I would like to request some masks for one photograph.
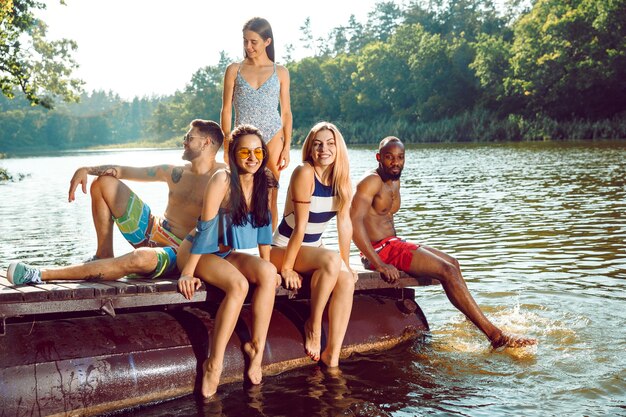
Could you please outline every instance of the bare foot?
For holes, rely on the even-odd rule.
[[[321,329],[314,329],[309,320],[307,320],[304,325],[305,337],[305,352],[312,360],[317,361],[320,359],[321,341]]]
[[[255,346],[252,342],[246,342],[243,347],[244,352],[248,355],[250,362],[249,367],[247,371],[247,376],[252,384],[257,385],[261,383],[262,379],[262,359],[263,353],[258,349]]]
[[[325,367],[328,368],[336,369],[338,370],[339,363],[338,362],[338,358],[332,358],[332,355],[328,352],[327,348],[320,356],[320,360]]]
[[[209,398],[216,394],[222,369],[220,367],[216,369],[215,367],[211,365],[207,358],[203,365],[203,371],[204,369],[202,384],[201,393],[204,398]]]
[[[532,338],[528,338],[521,336],[505,332],[501,332],[500,335],[495,338],[491,341],[492,346],[496,351],[500,351],[506,348],[518,348],[537,344],[537,339]]]

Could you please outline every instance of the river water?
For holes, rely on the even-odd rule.
[[[203,405],[190,396],[139,410],[142,416],[363,416],[626,415],[626,143],[532,143],[497,145],[426,145],[408,148],[403,181],[403,206],[395,221],[402,236],[446,251],[459,259],[470,290],[488,316],[503,329],[539,338],[538,347],[493,353],[486,339],[448,302],[440,286],[418,288],[417,300],[429,320],[431,334],[423,341],[387,352],[356,357],[343,362],[341,375],[330,375],[313,366],[266,378],[262,386],[250,390],[238,384],[221,387],[219,400]],[[14,174],[27,174],[23,181],[0,184],[0,268],[6,268],[10,260],[21,259],[36,265],[63,265],[84,260],[95,252],[95,237],[90,217],[89,197],[80,195],[75,203],[67,204],[67,188],[74,169],[83,165],[116,164],[144,166],[180,162],[181,149],[81,152],[53,156],[1,160],[0,165]],[[166,190],[162,184],[132,184],[133,189],[159,213],[164,209]],[[376,164],[372,148],[360,148],[349,151],[354,182]],[[118,254],[130,248],[117,233],[114,244]],[[282,203],[293,163],[281,181]],[[332,227],[325,242],[331,247],[336,234]],[[299,151],[292,151],[292,161],[299,161]]]

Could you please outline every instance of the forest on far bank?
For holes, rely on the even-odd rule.
[[[313,38],[310,19],[303,22],[301,41],[310,55],[297,61],[288,56],[283,64],[290,70],[292,111],[294,118],[294,144],[301,142],[309,128],[320,119],[336,123],[349,143],[376,143],[384,136],[395,135],[410,143],[427,142],[614,139],[626,139],[626,0],[535,0],[527,4],[511,0],[503,10],[489,0],[416,0],[402,6],[390,1],[378,3],[363,23],[353,18],[321,38]],[[223,73],[228,63],[241,59],[222,52],[219,62],[199,69],[192,75],[185,89],[163,97],[137,97],[130,101],[123,100],[113,91],[82,92],[78,103],[55,102],[53,108],[33,106],[26,95],[16,91],[12,100],[0,94],[0,154],[40,151],[147,142],[157,145],[174,144],[194,118],[219,120]]]

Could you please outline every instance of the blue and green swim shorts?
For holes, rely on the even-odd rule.
[[[177,237],[170,231],[166,220],[152,214],[150,207],[141,200],[132,190],[125,212],[122,216],[113,218],[123,236],[135,248],[147,247],[154,248],[157,255],[157,266],[153,272],[149,274],[140,276],[154,278],[165,275],[173,274],[177,272],[176,261],[176,254],[182,240]]]

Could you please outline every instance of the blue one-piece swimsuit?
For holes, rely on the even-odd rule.
[[[258,89],[254,89],[241,75],[240,71],[243,64],[240,64],[235,81],[233,101],[235,112],[235,127],[244,124],[250,124],[256,127],[262,132],[263,140],[267,143],[282,129],[282,122],[278,109],[280,93],[280,84],[276,70],[276,64],[274,64],[274,70],[272,74]]]

